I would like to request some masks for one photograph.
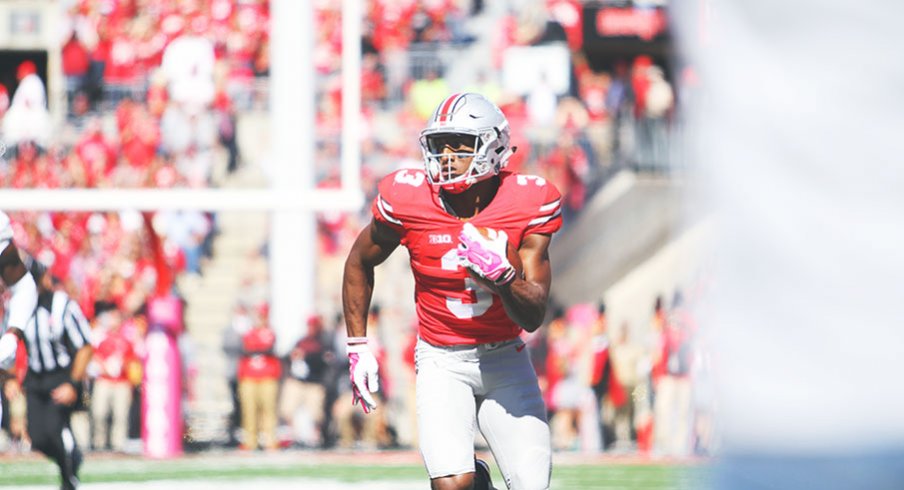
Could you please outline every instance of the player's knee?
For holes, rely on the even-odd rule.
[[[29,434],[31,447],[42,452],[46,452],[53,444],[52,436],[48,432],[41,430],[29,430]]]
[[[549,490],[549,479],[533,480],[529,481],[523,478],[513,478],[510,489],[515,490]]]
[[[431,490],[472,490],[474,479],[474,473],[465,473],[467,474],[455,475],[433,479],[431,481]]]
[[[31,448],[38,451],[50,458],[56,458],[63,453],[63,445],[51,437],[45,436],[44,437],[32,438],[31,443]]]
[[[550,487],[550,477],[551,471],[549,464],[536,464],[525,467],[511,476],[509,487],[513,490],[548,490]]]

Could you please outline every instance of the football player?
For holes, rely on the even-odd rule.
[[[552,234],[561,227],[561,198],[557,189],[542,178],[505,171],[506,164],[512,153],[509,124],[499,108],[478,93],[451,94],[436,108],[420,138],[425,164],[425,170],[400,169],[384,178],[372,206],[373,220],[358,236],[344,265],[343,304],[347,325],[350,374],[354,395],[366,413],[377,407],[371,392],[379,389],[377,362],[368,347],[366,318],[374,286],[374,269],[401,244],[408,248],[415,284],[418,338],[416,349],[416,391],[420,450],[434,490],[492,488],[485,463],[474,459],[474,429],[479,429],[490,446],[508,488],[522,490],[548,489],[551,470],[550,435],[538,382],[519,332],[536,330],[544,319],[551,280],[548,248]]]
[[[13,240],[13,231],[9,216],[0,210],[0,276],[4,285],[11,292],[6,309],[8,313],[8,318],[6,330],[0,337],[0,371],[6,371],[12,367],[15,359],[19,338],[24,341],[23,330],[35,311],[37,303],[37,288],[34,280],[22,261]],[[5,380],[6,375],[0,372],[0,380]],[[2,420],[2,411],[0,411],[0,420]]]

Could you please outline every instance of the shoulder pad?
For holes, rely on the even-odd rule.
[[[507,175],[508,184],[512,186],[529,217],[526,233],[552,233],[558,230],[561,226],[562,199],[558,190],[553,184],[542,177],[531,175],[513,174]]]
[[[423,170],[415,169],[403,169],[392,173],[383,178],[378,186],[378,193],[373,202],[372,209],[375,219],[397,229],[404,226],[405,219],[429,198],[432,191]]]

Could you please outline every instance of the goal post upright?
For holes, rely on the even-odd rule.
[[[360,175],[361,153],[360,149],[361,125],[361,45],[363,14],[361,0],[343,0],[342,5],[342,115],[341,150],[341,179],[343,189],[361,191]]]
[[[311,2],[302,2],[295,0],[271,0],[271,33],[270,124],[274,165],[271,187],[274,191],[309,195],[314,188],[316,89],[314,74],[314,8]],[[270,290],[270,322],[277,335],[277,352],[288,352],[305,324],[305,316],[313,313],[314,297],[316,238],[314,210],[300,210],[276,210],[272,213],[269,250]]]

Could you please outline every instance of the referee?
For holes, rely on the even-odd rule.
[[[27,424],[33,447],[55,461],[60,470],[63,490],[76,489],[79,483],[77,475],[82,458],[70,428],[70,415],[80,396],[87,366],[93,353],[90,341],[90,327],[78,304],[62,291],[53,291],[45,267],[33,258],[25,260],[37,284],[38,292],[38,304],[32,319],[28,322],[24,331],[28,353],[28,371],[24,383],[27,405]]]

